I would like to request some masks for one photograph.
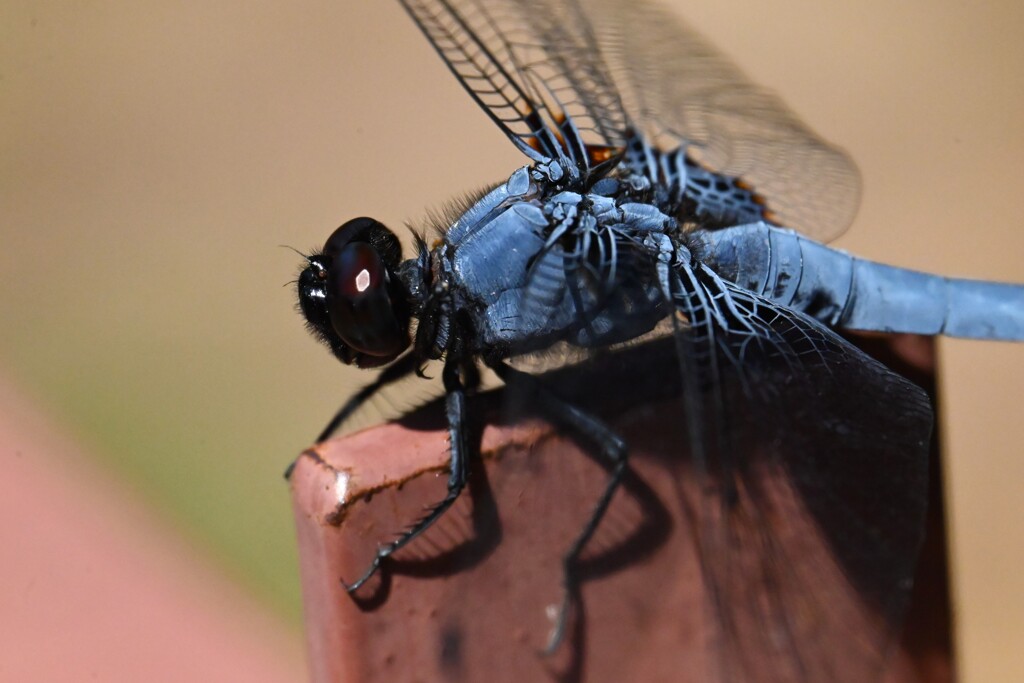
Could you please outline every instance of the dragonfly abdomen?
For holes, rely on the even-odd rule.
[[[826,246],[790,231],[761,222],[694,234],[691,247],[695,256],[724,278],[776,302],[808,314],[832,327],[871,331],[1009,340],[1024,340],[1024,286],[944,277],[872,262]]]

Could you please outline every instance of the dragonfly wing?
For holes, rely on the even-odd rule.
[[[928,448],[933,416],[925,393],[813,320],[721,280],[707,269],[682,274],[675,299],[685,327],[675,336],[680,363],[689,457],[679,459],[678,485],[681,501],[688,502],[711,603],[718,623],[719,665],[725,680],[794,681],[875,681],[898,635],[925,526]]]
[[[855,165],[845,152],[827,143],[802,123],[774,93],[751,82],[740,69],[673,13],[644,0],[578,0],[591,23],[594,35],[631,118],[655,144],[665,150],[682,144],[692,158],[716,173],[740,178],[767,200],[779,223],[823,241],[838,236],[852,221],[859,205],[860,179]]]
[[[925,393],[816,321],[727,282],[702,265],[679,265],[666,278],[676,313],[653,328],[643,344],[614,335],[650,305],[650,278],[641,270],[621,279],[632,286],[604,288],[600,261],[589,260],[600,248],[552,254],[551,274],[538,276],[554,296],[536,295],[537,312],[558,312],[568,307],[581,322],[574,342],[546,349],[540,359],[516,358],[520,369],[549,369],[570,362],[596,364],[585,374],[599,379],[596,387],[563,395],[584,409],[611,416],[672,400],[666,413],[685,416],[673,423],[624,434],[636,458],[655,458],[675,488],[659,494],[668,509],[678,500],[686,522],[677,537],[692,540],[691,557],[699,558],[709,609],[711,672],[705,680],[750,681],[876,681],[899,632],[925,527],[928,454],[933,415]],[[569,392],[570,382],[550,375],[544,380],[558,392]],[[510,392],[509,414],[522,409]],[[630,268],[627,249],[616,261]]]
[[[693,159],[713,172],[740,179],[767,200],[774,220],[822,241],[836,237],[852,222],[860,201],[860,177],[855,165],[843,151],[829,144],[804,125],[772,92],[754,84],[732,63],[672,13],[643,0],[402,0],[405,7],[466,90],[521,150],[537,162],[567,156],[582,169],[607,159],[623,148],[633,125],[664,151],[682,145]]]
[[[401,0],[404,6],[443,60],[470,95],[524,153],[539,162],[566,156],[583,170],[609,158],[624,146],[627,121],[616,89],[586,31],[578,31],[586,26],[574,5],[498,0]]]

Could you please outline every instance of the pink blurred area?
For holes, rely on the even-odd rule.
[[[291,681],[305,679],[299,632],[279,622],[199,558],[198,551],[160,522],[141,502],[97,471],[79,445],[62,433],[5,379],[0,376],[0,449],[4,463],[0,486],[0,564],[3,570],[0,598],[0,681],[235,681],[260,682]]]

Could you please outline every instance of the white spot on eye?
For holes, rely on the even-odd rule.
[[[347,503],[347,496],[350,477],[347,472],[340,471],[336,473],[335,490],[336,499],[341,506]]]
[[[356,277],[355,281],[356,287],[359,292],[364,292],[370,285],[371,277],[367,269],[363,269]]]

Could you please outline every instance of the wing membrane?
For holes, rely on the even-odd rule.
[[[662,421],[625,433],[634,461],[656,458],[674,486],[661,494],[666,508],[680,504],[689,523],[676,536],[693,539],[682,562],[699,557],[710,616],[705,622],[714,635],[704,657],[679,656],[694,680],[792,682],[878,680],[898,636],[924,531],[931,410],[925,393],[815,321],[723,280],[699,265],[674,269],[671,290],[677,314],[675,326],[660,324],[650,340],[606,353],[606,349],[576,349],[574,358],[560,345],[544,352],[549,368],[571,358],[600,380],[588,389],[570,390],[571,382],[551,375],[550,386],[570,392],[574,401],[614,416],[652,404]],[[605,313],[620,320],[627,290],[605,298],[596,289],[581,310],[597,324]],[[523,407],[512,393],[508,410],[517,415]],[[695,615],[681,613],[677,618],[692,630]],[[652,588],[652,601],[672,587]],[[549,282],[570,280],[572,268]],[[676,397],[668,410],[662,408],[669,395]],[[553,267],[566,267],[561,257]]]
[[[768,200],[780,223],[822,240],[836,238],[852,221],[859,205],[860,181],[855,164],[843,151],[827,143],[805,126],[774,93],[751,82],[737,67],[674,14],[647,1],[578,0],[593,25],[594,34],[631,117],[654,143],[665,149],[683,144],[691,156],[717,173],[741,178]]]
[[[616,91],[597,53],[578,29],[586,26],[573,6],[536,7],[534,3],[487,0],[401,0],[404,6],[469,94],[524,153],[539,162],[564,155],[584,169],[588,162],[586,151],[575,144],[578,140],[599,147],[622,147],[627,123]]]
[[[924,527],[931,411],[925,393],[814,321],[718,279],[712,272],[697,270],[689,283],[682,281],[675,300],[689,327],[677,338],[690,457],[677,458],[679,493],[691,509],[707,586],[719,627],[719,668],[725,680],[794,681],[875,681],[886,661],[902,620]]]
[[[683,145],[690,156],[713,172],[742,179],[764,198],[780,223],[821,240],[837,237],[853,220],[859,203],[860,181],[856,166],[843,151],[825,142],[803,124],[772,92],[754,84],[734,65],[672,13],[643,0],[402,0],[408,11],[469,93],[523,152],[538,161],[557,157],[560,149],[581,167],[587,163],[581,150],[563,148],[576,137],[565,130],[574,125],[584,143],[596,147],[622,148],[632,124],[664,151]]]

